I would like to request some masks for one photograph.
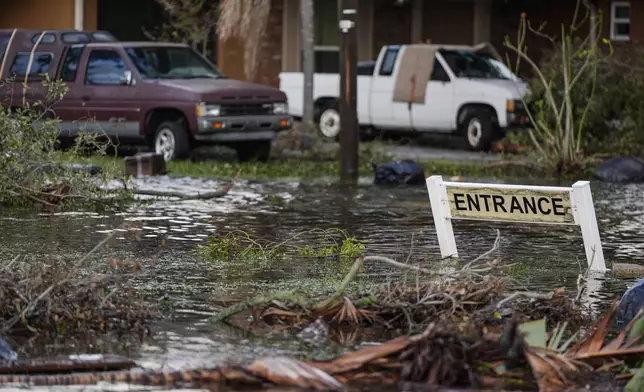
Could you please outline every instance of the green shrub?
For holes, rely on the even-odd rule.
[[[22,205],[35,203],[46,206],[73,206],[78,207],[82,204],[105,200],[107,196],[115,197],[115,192],[101,188],[102,184],[114,178],[118,170],[116,162],[103,166],[101,174],[97,176],[92,175],[86,170],[74,170],[69,164],[83,162],[85,150],[90,149],[97,154],[104,154],[110,142],[101,143],[96,135],[83,133],[77,137],[67,152],[62,152],[56,148],[59,134],[59,121],[51,115],[53,106],[63,98],[68,90],[64,82],[45,80],[43,84],[45,94],[42,100],[16,109],[0,106],[0,205]],[[5,92],[13,86],[6,81],[0,81],[0,91]]]
[[[596,85],[593,93],[593,73],[584,73],[571,93],[576,118],[581,118],[584,114],[584,109],[588,108],[585,114],[585,130],[582,136],[582,149],[586,155],[627,155],[644,156],[644,48],[634,45],[617,47],[614,51],[600,53],[596,74]],[[539,68],[554,85],[553,91],[561,97],[563,90],[563,73],[561,69],[562,59],[560,51],[554,50],[546,54]],[[531,95],[527,100],[533,105],[539,105],[544,99],[545,88],[538,80],[532,79],[530,83]],[[583,56],[573,58],[572,67],[573,73],[577,73],[584,61]],[[544,115],[552,117],[552,113],[546,111]],[[574,50],[579,51],[579,41]]]

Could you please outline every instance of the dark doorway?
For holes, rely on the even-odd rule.
[[[122,41],[147,41],[149,40],[144,33],[144,29],[153,33],[157,26],[161,26],[165,20],[163,8],[154,0],[98,0],[97,21],[99,30],[106,30],[110,32]]]

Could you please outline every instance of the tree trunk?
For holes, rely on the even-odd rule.
[[[304,81],[303,100],[302,132],[307,132],[313,122],[314,105],[313,101],[314,57],[314,15],[313,0],[301,0],[300,4],[301,16],[301,31],[302,53],[302,64]]]

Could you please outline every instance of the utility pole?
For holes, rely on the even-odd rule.
[[[304,81],[303,100],[302,131],[307,132],[310,128],[310,126],[313,121],[313,110],[314,112],[313,99],[314,67],[314,11],[313,0],[300,0],[301,28],[302,56],[302,64]]]
[[[357,97],[357,76],[356,72],[357,58],[357,36],[356,32],[357,12],[357,0],[338,0],[339,16],[339,25],[341,33],[340,76],[340,100],[339,104],[340,116],[340,160],[341,180],[356,182],[358,177],[358,142]]]

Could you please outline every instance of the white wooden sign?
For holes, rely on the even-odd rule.
[[[450,182],[444,182],[441,176],[432,176],[426,179],[432,212],[435,224],[442,257],[458,257],[451,220],[479,220],[483,221],[570,225],[580,226],[587,260],[591,271],[607,272],[589,183],[589,181],[578,181],[570,187],[558,187]]]

